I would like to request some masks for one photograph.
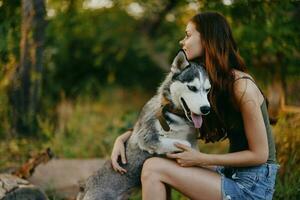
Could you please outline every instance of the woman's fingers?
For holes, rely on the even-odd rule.
[[[123,164],[126,164],[127,160],[126,162],[125,148],[124,143],[121,139],[116,139],[116,141],[115,141],[111,156],[111,163],[112,167],[115,171],[120,173],[123,174],[127,172],[126,169],[122,168],[119,164],[118,161],[119,155],[121,158],[121,160]]]
[[[115,171],[120,173],[123,174],[127,172],[127,170],[121,167],[116,160],[112,160],[112,166]]]
[[[191,148],[189,146],[176,142],[174,145],[179,148],[183,150],[187,151]]]
[[[116,163],[116,158],[113,156],[111,156],[111,164],[114,170],[117,172],[117,167],[115,163]]]
[[[121,159],[123,164],[126,164],[127,161],[126,160],[125,150],[126,149],[122,148],[121,153]]]
[[[113,160],[112,159],[112,164],[111,162],[112,167],[114,170],[114,171],[118,172],[117,168],[116,167]]]
[[[118,161],[118,157],[119,157],[121,153],[119,153],[113,152],[111,158],[111,162],[112,166],[115,171],[120,173],[122,174],[127,172],[126,170],[119,165]]]
[[[166,154],[168,158],[174,158],[175,159],[180,158],[181,154],[182,153],[168,153]]]

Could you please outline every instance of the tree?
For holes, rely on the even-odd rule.
[[[12,106],[13,118],[13,125],[12,123],[13,132],[19,134],[29,134],[34,132],[34,130],[37,126],[37,121],[36,116],[38,112],[39,105],[41,94],[41,85],[43,66],[43,55],[44,33],[46,24],[45,17],[45,4],[44,0],[22,0],[22,6],[21,11],[22,15],[21,28],[20,55],[20,59],[9,91],[10,101]]]

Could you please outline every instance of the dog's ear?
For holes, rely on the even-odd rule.
[[[171,70],[174,74],[175,73],[179,72],[189,65],[189,63],[186,56],[185,52],[181,49],[177,54],[172,63]]]

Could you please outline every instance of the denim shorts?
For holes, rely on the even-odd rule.
[[[252,167],[223,167],[219,166],[215,169],[221,176],[221,181],[222,199],[225,200],[242,200],[240,199],[247,200],[271,200],[273,195],[274,191],[276,176],[279,165],[275,164],[266,163],[261,165]]]

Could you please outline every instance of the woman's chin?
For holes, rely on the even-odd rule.
[[[187,57],[187,58],[189,61],[199,63],[201,59],[200,59],[199,55],[198,57],[194,57],[190,58]]]

